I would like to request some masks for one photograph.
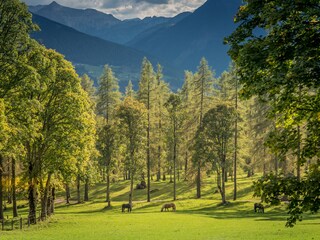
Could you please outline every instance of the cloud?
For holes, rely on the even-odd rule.
[[[169,0],[136,0],[136,2],[145,2],[153,4],[168,4]]]
[[[176,15],[182,12],[189,11],[193,11],[204,3],[207,0],[54,0],[64,6],[68,6],[68,7],[85,9],[88,8],[93,8],[103,12],[112,14],[116,17],[122,19],[137,18],[135,17],[143,18],[149,16],[160,16],[171,17]],[[36,5],[40,4],[44,5],[52,2],[52,0],[23,0],[29,5]]]

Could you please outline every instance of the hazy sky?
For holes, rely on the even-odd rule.
[[[59,4],[75,8],[93,8],[106,13],[110,13],[117,17],[121,19],[135,18],[136,17],[143,18],[147,16],[173,16],[186,11],[192,11],[202,5],[207,0],[56,0]],[[54,0],[23,0],[29,5],[48,4]]]

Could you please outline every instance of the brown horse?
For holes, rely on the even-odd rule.
[[[169,204],[164,204],[161,209],[161,212],[166,211],[170,210],[168,209],[171,208],[172,208],[172,211],[176,211],[176,207],[174,203],[167,203]]]
[[[129,213],[130,212],[132,211],[132,207],[131,204],[122,204],[122,212],[125,212],[126,207],[127,208]]]

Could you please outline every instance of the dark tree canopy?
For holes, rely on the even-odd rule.
[[[290,217],[288,222],[290,226],[301,217],[302,212],[310,210],[314,212],[318,210],[319,188],[320,184],[319,179],[310,178],[318,171],[320,152],[320,87],[320,67],[319,63],[320,49],[318,42],[320,41],[320,2],[316,0],[246,0],[244,5],[240,7],[235,20],[240,26],[225,40],[231,47],[229,53],[237,66],[237,73],[243,86],[241,93],[244,97],[258,96],[260,100],[269,101],[271,106],[270,116],[276,120],[276,131],[270,134],[268,144],[274,152],[284,159],[287,153],[291,151],[296,155],[298,167],[307,162],[313,162],[314,166],[309,171],[307,175],[300,181],[300,173],[297,173],[297,192],[285,192],[298,202],[296,206],[293,201],[289,206]],[[268,187],[261,188],[267,195],[276,193],[278,188],[265,178]],[[285,185],[291,186],[292,178],[280,177],[276,180],[281,182]],[[317,190],[311,193],[307,187],[310,181],[314,182]],[[310,203],[314,204],[311,208]]]

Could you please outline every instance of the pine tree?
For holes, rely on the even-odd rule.
[[[103,123],[99,130],[99,136],[100,151],[103,158],[101,163],[105,166],[106,172],[106,182],[107,186],[106,193],[106,201],[109,207],[111,206],[110,191],[110,177],[112,168],[115,160],[113,155],[114,149],[114,142],[115,134],[114,130],[109,132],[109,130],[113,129],[113,125],[115,120],[114,112],[116,107],[120,102],[121,95],[119,89],[118,80],[115,78],[111,68],[107,64],[104,68],[104,71],[100,79],[99,83],[97,105],[97,111],[103,119]],[[107,142],[113,144],[106,144]],[[110,135],[111,132],[114,133]]]
[[[148,124],[147,129],[147,151],[146,155],[147,165],[147,202],[150,202],[151,198],[150,199],[151,177],[151,152],[152,132],[151,134],[152,128],[152,119],[154,112],[154,100],[156,85],[155,79],[154,72],[152,65],[145,57],[142,64],[141,78],[140,76],[138,96],[138,100],[143,103],[146,107],[147,111],[147,120]]]
[[[195,106],[196,106],[198,110],[196,113],[198,116],[198,120],[199,128],[202,129],[202,122],[204,114],[207,112],[212,104],[211,102],[213,99],[213,71],[209,68],[208,63],[203,57],[198,68],[198,72],[195,74],[193,83],[194,87]],[[196,182],[197,186],[197,198],[201,198],[201,167],[202,163],[199,161],[196,162],[197,172]]]
[[[180,138],[180,134],[182,123],[182,119],[183,115],[181,113],[181,106],[182,108],[180,96],[177,94],[171,94],[165,105],[169,114],[170,122],[168,129],[169,140],[170,140],[172,146],[169,146],[169,152],[172,148],[172,152],[169,156],[173,155],[172,156],[173,178],[173,199],[175,202],[176,198],[176,181],[177,165],[178,145]]]
[[[142,168],[141,160],[145,150],[145,146],[146,138],[145,140],[147,123],[146,119],[147,111],[144,105],[130,97],[127,97],[119,106],[117,111],[117,115],[120,121],[119,126],[120,131],[122,136],[126,136],[121,140],[124,144],[126,148],[126,153],[128,158],[129,170],[131,174],[130,182],[130,186],[129,203],[132,207],[133,195],[133,184],[136,176]]]
[[[157,161],[158,159],[157,168],[157,181],[160,181],[161,177],[161,170],[163,167],[162,161],[165,156],[164,152],[165,148],[165,135],[163,134],[165,127],[167,123],[166,114],[167,116],[167,110],[164,106],[169,97],[169,93],[170,91],[169,87],[167,83],[165,83],[163,79],[162,68],[160,64],[159,63],[157,67],[156,80],[155,101],[155,131],[156,135],[155,138],[157,153]]]
[[[125,90],[125,96],[128,97],[134,98],[136,97],[136,93],[133,88],[133,85],[131,80],[129,80],[128,84]]]
[[[195,115],[196,108],[194,98],[194,89],[193,80],[194,76],[193,76],[192,72],[186,71],[185,74],[185,78],[184,83],[180,92],[182,103],[182,113],[184,117],[184,120],[182,128],[182,139],[183,139],[181,147],[181,158],[184,159],[185,181],[188,179],[189,160],[192,155],[193,137],[195,135],[198,123],[197,113]]]

